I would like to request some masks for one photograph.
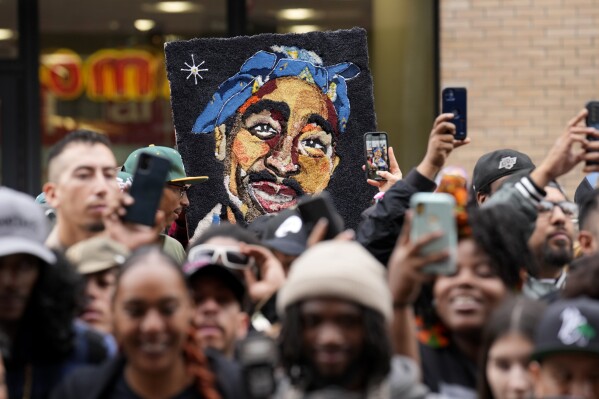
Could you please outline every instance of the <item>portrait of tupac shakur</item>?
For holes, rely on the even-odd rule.
[[[191,193],[188,221],[192,229],[202,220],[214,220],[216,214],[221,220],[245,224],[264,214],[277,212],[295,205],[302,196],[317,194],[326,190],[332,195],[335,205],[349,227],[356,226],[361,211],[368,206],[372,193],[365,182],[361,168],[364,161],[362,137],[365,132],[375,130],[375,123],[371,77],[369,72],[365,30],[353,29],[343,31],[280,35],[271,34],[227,39],[199,39],[167,43],[165,49],[178,149],[181,153],[188,173],[199,171],[210,176],[210,184],[195,188]]]

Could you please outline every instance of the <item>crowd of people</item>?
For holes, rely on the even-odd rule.
[[[569,122],[541,163],[536,166],[526,154],[506,148],[480,156],[470,180],[463,169],[445,167],[451,153],[471,140],[456,140],[452,114],[441,114],[434,122],[423,160],[403,177],[390,147],[388,170],[381,174],[384,180],[368,180],[380,190],[373,205],[363,211],[359,227],[327,240],[327,220],[320,220],[310,231],[295,208],[257,218],[247,226],[217,220],[192,233],[185,225],[185,210],[190,206],[189,189],[201,193],[203,176],[186,176],[181,156],[172,148],[149,146],[134,151],[120,167],[105,135],[82,130],[69,133],[51,149],[48,160],[48,179],[38,200],[8,188],[0,190],[0,398],[56,399],[327,398],[505,398],[599,398],[599,191],[583,181],[572,202],[556,180],[577,166],[592,174],[599,170],[599,130],[584,126],[585,109]],[[410,232],[414,217],[409,201],[415,193],[439,191],[454,195],[457,238],[454,271],[431,274],[429,266],[453,256],[448,249],[434,252],[422,250],[447,233],[439,230],[416,239]],[[128,193],[140,153],[151,152],[171,161],[153,227],[125,222],[123,217],[134,200]]]

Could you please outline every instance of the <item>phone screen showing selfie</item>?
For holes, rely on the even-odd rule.
[[[388,148],[386,135],[382,134],[374,134],[366,136],[366,158],[368,173],[368,178],[376,180],[381,180],[383,179],[376,174],[377,171],[388,171],[389,167],[388,154],[387,155]]]

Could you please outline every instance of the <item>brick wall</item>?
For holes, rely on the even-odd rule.
[[[591,99],[599,99],[599,2],[595,0],[440,0],[440,47],[441,57],[440,70],[442,87],[453,86],[465,86],[468,90],[469,134],[472,139],[472,144],[453,153],[448,163],[462,165],[471,171],[479,155],[495,149],[508,147],[527,153],[538,165],[558,135],[564,131],[565,124]],[[580,166],[560,179],[572,199],[575,189],[583,176]]]

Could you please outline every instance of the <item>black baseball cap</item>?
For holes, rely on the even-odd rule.
[[[262,239],[262,243],[269,248],[276,250],[287,255],[295,256],[299,256],[305,251],[309,232],[304,224],[299,212],[297,209],[287,209],[270,218],[264,227],[265,231]]]
[[[259,240],[261,240],[265,237],[270,237],[273,233],[270,221],[278,215],[275,213],[267,213],[257,217],[253,221],[248,224],[247,228],[250,232],[254,233]]]
[[[547,308],[537,328],[535,338],[535,347],[533,351],[532,358],[536,360],[540,360],[553,354],[574,352],[591,354],[599,356],[599,301],[583,297],[573,299],[561,300],[555,302]]]
[[[473,194],[477,193],[498,179],[502,177],[514,174],[521,171],[531,171],[535,166],[528,155],[511,149],[502,149],[485,154],[479,158],[474,168],[472,178],[472,182]]]
[[[186,276],[188,282],[204,277],[217,277],[227,285],[232,291],[240,305],[243,306],[246,292],[246,286],[241,276],[235,271],[229,269],[223,265],[212,263],[210,258],[200,259],[193,262],[187,263],[183,266],[183,270]]]

